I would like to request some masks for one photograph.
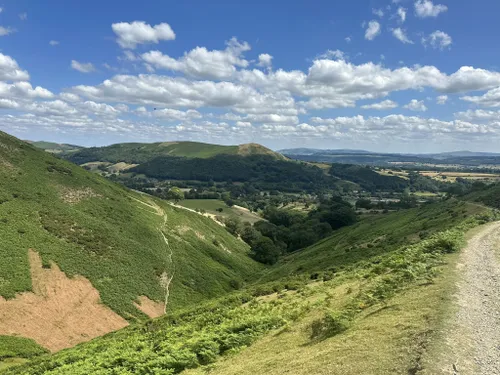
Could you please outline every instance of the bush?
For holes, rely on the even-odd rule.
[[[349,327],[351,319],[346,313],[344,313],[333,311],[329,311],[325,313],[323,318],[314,321],[311,326],[312,330],[311,337],[313,339],[325,339],[346,331]]]

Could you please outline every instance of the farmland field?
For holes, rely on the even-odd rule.
[[[180,202],[179,205],[188,208],[196,210],[204,210],[208,213],[224,217],[235,216],[239,217],[243,221],[245,221],[253,223],[262,220],[260,216],[242,207],[237,206],[229,207],[221,200],[213,199],[188,199]],[[222,212],[217,211],[217,209],[222,209]]]

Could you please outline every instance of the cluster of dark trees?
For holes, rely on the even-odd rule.
[[[402,191],[409,186],[409,181],[396,176],[385,176],[378,173],[369,167],[359,165],[347,164],[332,164],[330,170],[330,174],[339,178],[357,183],[359,185],[365,190],[373,192],[382,190],[383,191]]]
[[[238,156],[240,155],[219,155],[214,157],[202,159],[198,158],[166,157],[158,157],[129,170],[134,172],[158,179],[166,179],[192,181],[239,183],[250,183],[252,189],[261,190],[277,190],[286,192],[317,191],[323,189],[331,189],[337,179],[327,175],[318,167],[303,163],[280,160],[268,155]]]
[[[259,221],[252,226],[246,222],[243,226],[234,218],[226,219],[226,228],[232,233],[238,235],[251,246],[252,256],[257,261],[268,264],[274,264],[282,254],[289,253],[307,247],[328,236],[336,229],[353,224],[357,221],[357,216],[352,206],[338,197],[334,197],[321,203],[318,208],[305,214],[288,210],[282,210],[272,207],[266,208],[263,215],[267,221]]]

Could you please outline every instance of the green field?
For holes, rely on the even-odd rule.
[[[234,216],[240,218],[244,222],[248,222],[253,223],[258,221],[263,220],[258,214],[251,212],[246,209],[238,207],[228,207],[222,200],[212,199],[187,199],[180,202],[179,205],[195,210],[203,210],[210,214],[223,217],[229,217]],[[222,212],[217,211],[217,209],[222,209]]]

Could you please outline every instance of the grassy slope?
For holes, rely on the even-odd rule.
[[[160,302],[163,298],[163,292],[159,284],[159,276],[164,271],[172,271],[167,247],[158,228],[163,224],[163,218],[133,198],[147,202],[151,198],[134,193],[70,163],[63,161],[5,134],[0,132],[0,239],[0,295],[12,299],[16,293],[31,290],[28,256],[28,249],[32,248],[39,252],[45,266],[53,261],[69,276],[79,274],[89,279],[98,290],[104,303],[126,318],[145,316],[132,305],[138,296],[144,295]],[[211,220],[157,201],[169,217],[164,232],[169,241],[176,270],[169,306],[173,309],[195,303],[206,298],[219,296],[231,290],[230,281],[247,279],[262,267],[247,257],[248,247]],[[82,198],[79,202],[67,203],[62,198],[71,199]],[[219,247],[213,244],[214,237],[218,239]]]
[[[262,276],[261,281],[269,281],[276,280],[290,275],[327,270],[331,267],[338,269],[352,266],[369,258],[392,251],[405,244],[414,243],[428,236],[433,232],[451,227],[468,216],[482,212],[484,208],[473,204],[454,200],[450,200],[413,209],[404,210],[386,215],[375,215],[367,218],[352,226],[343,228],[330,236],[304,250],[292,254],[286,257]]]
[[[52,142],[40,141],[29,141],[28,143],[32,144],[34,147],[42,149],[48,151],[56,153],[65,152],[73,152],[83,148],[80,146],[68,144],[61,144]]]
[[[140,164],[160,156],[171,156],[195,158],[209,158],[220,154],[241,155],[269,154],[274,155],[278,158],[283,157],[260,145],[227,146],[193,142],[168,142],[166,143],[125,143],[112,145],[104,147],[95,147],[84,149],[67,156],[72,161],[77,164],[81,164],[94,161],[104,161],[113,163],[122,162]]]
[[[189,208],[194,209],[204,210],[211,214],[220,216],[224,217],[228,217],[235,216],[239,218],[243,221],[247,221],[251,223],[254,223],[263,219],[255,213],[253,213],[247,210],[241,209],[234,207],[228,207],[222,200],[212,199],[187,199],[180,202],[179,205]],[[217,211],[217,209],[222,209],[222,212]]]
[[[125,329],[48,357],[42,357],[29,364],[12,370],[9,374],[55,375],[60,374],[109,374],[108,369],[125,374],[149,373],[168,374],[178,373],[185,369],[206,365],[201,371],[193,370],[187,374],[212,372],[216,374],[253,373],[280,374],[285,370],[290,373],[305,374],[339,373],[354,374],[364,373],[377,374],[410,373],[415,367],[430,330],[434,329],[440,317],[439,303],[449,290],[446,279],[439,278],[430,284],[439,269],[446,271],[446,261],[453,261],[454,257],[442,253],[458,249],[463,233],[471,224],[443,234],[437,233],[465,221],[464,214],[483,213],[486,209],[477,205],[469,206],[455,201],[443,202],[441,208],[434,205],[367,221],[364,231],[358,230],[356,236],[365,241],[379,235],[379,231],[391,230],[400,237],[401,244],[386,247],[386,251],[375,253],[359,252],[356,263],[350,262],[352,267],[341,269],[342,259],[334,250],[329,250],[339,268],[332,279],[305,282],[299,277],[283,289],[285,284],[269,288],[265,285],[250,289],[250,293],[240,293],[203,304],[192,310],[188,310]],[[311,337],[311,327],[331,311],[350,312],[350,321],[346,323],[347,331],[323,337]],[[436,232],[428,239],[411,246],[407,244],[409,231],[402,229],[420,215],[428,223],[426,231]],[[295,269],[306,264],[300,257],[287,262],[299,262],[291,268]],[[439,211],[445,212],[444,217],[435,217]],[[303,251],[311,256],[312,247]],[[228,358],[219,361],[221,353]],[[421,221],[412,229],[421,228]]]
[[[50,356],[39,358],[30,363],[5,372],[9,374],[39,375],[82,374],[176,374],[188,370],[184,374],[280,374],[284,373],[305,374],[326,374],[333,373],[356,374],[409,374],[416,368],[430,330],[434,329],[442,313],[438,306],[448,290],[446,278],[435,278],[439,270],[448,272],[447,262],[453,261],[454,257],[443,253],[457,250],[462,240],[464,230],[475,224],[471,222],[453,231],[436,235],[413,246],[402,246],[399,250],[376,258],[367,258],[368,264],[358,264],[355,268],[338,272],[332,280],[303,283],[293,288],[258,297],[245,293],[240,293],[203,304],[198,307],[134,326]],[[332,312],[348,313],[352,313],[349,321],[337,320],[340,326],[328,326],[327,335],[312,336],[313,328]],[[187,369],[205,366],[198,370]]]

